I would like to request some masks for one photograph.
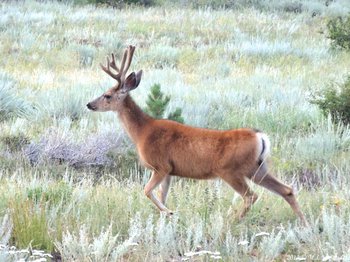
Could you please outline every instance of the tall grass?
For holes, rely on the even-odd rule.
[[[159,213],[140,193],[142,186],[132,178],[120,182],[106,175],[98,184],[93,184],[91,178],[86,176],[75,182],[75,174],[68,171],[63,181],[55,181],[46,176],[38,177],[25,171],[2,178],[1,194],[2,204],[9,204],[13,225],[12,237],[16,240],[16,247],[25,248],[30,244],[34,248],[40,247],[49,251],[53,250],[53,244],[65,260],[84,261],[94,261],[122,259],[139,260],[156,260],[189,258],[219,256],[230,261],[234,258],[247,259],[259,258],[269,260],[281,258],[292,259],[298,257],[321,260],[327,256],[345,258],[349,256],[347,248],[350,236],[347,230],[349,222],[349,206],[346,200],[348,195],[347,180],[340,182],[335,181],[323,186],[322,190],[306,191],[298,196],[310,222],[310,227],[300,227],[294,222],[295,218],[288,206],[282,199],[263,190],[255,188],[261,198],[242,223],[236,223],[235,214],[242,203],[226,184],[219,182],[202,182],[198,183],[180,180],[174,183],[171,191],[168,205],[177,211],[171,219]],[[10,194],[3,191],[4,187],[10,189]],[[332,192],[331,187],[336,187],[337,191]]]

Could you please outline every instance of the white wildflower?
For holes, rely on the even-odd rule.
[[[270,234],[266,232],[261,232],[256,234],[255,233],[255,237],[264,236],[269,236]]]
[[[328,261],[332,259],[332,257],[328,255],[326,257],[322,258],[322,261]]]
[[[245,240],[241,241],[237,244],[240,245],[248,245],[249,243],[249,241]]]

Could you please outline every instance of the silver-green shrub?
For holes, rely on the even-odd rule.
[[[25,117],[30,108],[29,104],[17,95],[17,87],[15,81],[5,74],[0,72],[0,122],[13,118],[18,117]]]

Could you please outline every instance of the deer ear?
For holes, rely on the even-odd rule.
[[[124,88],[127,92],[132,90],[136,88],[137,88],[141,80],[142,74],[142,70],[140,70],[136,75],[135,72],[130,73],[128,77],[126,79],[124,83],[123,90]]]

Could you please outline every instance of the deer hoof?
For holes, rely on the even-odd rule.
[[[164,214],[168,217],[170,217],[175,213],[173,211],[169,210],[163,210],[160,212]]]
[[[174,212],[170,210],[166,210],[165,212],[167,217],[171,217],[174,213]]]
[[[238,221],[238,222],[242,222],[244,219],[246,215],[246,211],[241,211],[236,217]]]

